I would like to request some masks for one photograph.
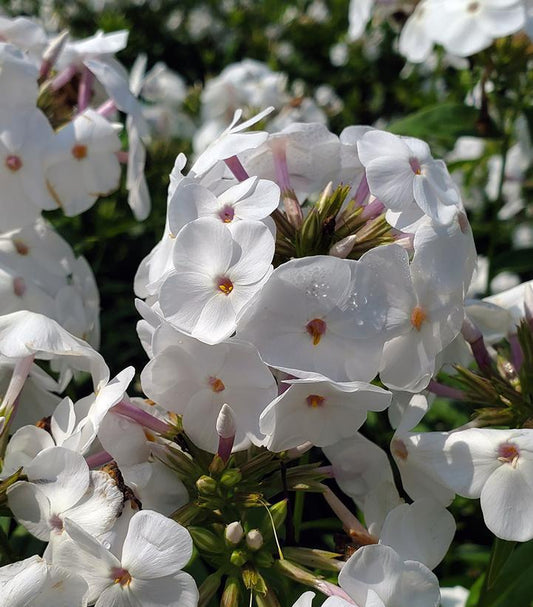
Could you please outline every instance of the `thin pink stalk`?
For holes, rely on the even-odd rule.
[[[429,383],[428,388],[431,392],[439,396],[450,398],[455,400],[466,401],[466,396],[464,392],[458,389],[451,387],[445,385],[432,379]]]
[[[335,596],[343,598],[348,603],[353,605],[357,605],[351,597],[341,588],[332,583],[325,580],[321,580],[317,579],[315,586],[315,588],[327,596]]]
[[[113,460],[113,456],[105,451],[101,451],[85,458],[88,466],[92,469],[100,467],[108,463]]]
[[[0,407],[0,414],[6,418],[8,424],[10,423],[16,411],[18,404],[18,398],[23,388],[32,366],[34,359],[34,354],[24,358],[18,359],[15,365],[11,378]]]
[[[365,220],[370,220],[375,218],[382,214],[385,209],[384,203],[376,199],[370,203],[363,207],[363,210],[360,217]]]
[[[77,72],[77,67],[74,65],[69,65],[60,72],[53,80],[51,84],[51,88],[53,91],[57,91],[68,83],[74,76]]]
[[[126,164],[128,163],[129,153],[126,151],[119,151],[115,153],[115,154],[117,158],[121,164]]]
[[[233,156],[224,160],[224,161],[227,166],[231,171],[236,178],[237,179],[242,182],[250,177],[237,156]]]
[[[374,544],[378,542],[378,539],[371,534],[361,523],[357,518],[327,486],[322,494],[329,505],[341,522],[346,532],[360,543],[363,544]]]
[[[369,197],[370,193],[368,182],[365,174],[362,179],[356,191],[354,198],[353,197],[355,207],[361,206],[364,202]]]
[[[286,157],[285,144],[282,140],[273,140],[271,144],[275,171],[278,184],[280,186],[285,212],[288,220],[296,229],[300,228],[303,222],[303,215],[300,204],[291,185]]]
[[[524,360],[524,355],[520,344],[518,338],[517,334],[511,334],[509,337],[509,341],[511,348],[511,359],[513,366],[517,373],[519,372],[523,364]]]
[[[121,400],[118,404],[111,408],[111,412],[127,417],[141,425],[160,434],[165,434],[171,430],[171,426],[146,412],[142,409],[125,400]]]
[[[109,99],[100,105],[96,110],[98,114],[104,117],[108,117],[112,115],[116,112],[117,108],[113,100]]]
[[[489,375],[493,375],[493,363],[492,358],[485,344],[482,333],[476,325],[466,316],[461,331],[466,341],[470,344],[473,355],[480,369]]]
[[[78,113],[82,113],[89,105],[90,100],[92,93],[92,87],[94,76],[88,68],[84,66],[79,86],[78,93]]]

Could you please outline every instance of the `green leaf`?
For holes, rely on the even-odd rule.
[[[458,137],[468,135],[478,137],[482,135],[478,126],[480,114],[478,109],[454,102],[432,105],[398,120],[388,125],[387,130],[398,135],[406,135],[440,143],[451,149]],[[487,136],[497,136],[497,130],[492,124]]]

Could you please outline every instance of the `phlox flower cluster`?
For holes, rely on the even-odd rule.
[[[143,167],[146,120],[136,97],[144,87],[157,99],[157,79],[165,70],[145,75],[145,60],[139,60],[130,82],[113,55],[127,43],[124,31],[73,41],[65,33],[50,41],[40,26],[26,20],[0,21],[0,135],[3,223],[0,238],[0,294],[6,310],[0,318],[0,445],[1,449],[0,502],[31,535],[45,543],[42,555],[0,567],[0,604],[9,607],[193,607],[206,604],[221,588],[225,607],[242,604],[282,605],[283,595],[271,580],[283,576],[325,594],[328,607],[440,606],[443,594],[433,570],[443,560],[457,528],[448,508],[456,494],[480,501],[486,525],[499,539],[518,542],[533,539],[532,511],[533,495],[530,379],[533,366],[533,290],[529,284],[482,302],[465,301],[478,259],[459,188],[424,141],[354,124],[336,135],[320,120],[257,128],[285,99],[282,78],[254,63],[245,63],[205,87],[206,128],[193,163],[180,153],[170,175],[166,221],[161,240],[139,266],[135,279],[138,336],[149,360],[139,376],[145,398],[127,395],[136,370],[129,366],[114,377],[98,351],[98,297],[90,269],[41,217],[42,211],[61,207],[67,215],[77,215],[119,184],[122,152],[117,126],[107,119],[117,110],[127,114],[130,204],[139,219],[149,212]],[[333,553],[290,545],[282,533],[288,501],[277,497],[293,489],[320,493],[358,549],[344,562]],[[486,404],[469,426],[445,432],[420,432],[417,428],[431,406],[433,393]],[[523,6],[518,0],[479,0],[467,10],[501,26],[483,38],[510,33]],[[368,413],[387,413],[393,433],[389,454],[362,434]],[[89,373],[93,387],[81,399],[65,393],[73,374]],[[185,569],[194,551],[210,572],[200,589]],[[329,465],[293,465],[300,455],[314,447],[321,450]],[[461,361],[453,388],[436,378],[445,365]],[[364,525],[336,494],[324,478],[332,478],[363,516]],[[459,6],[426,0],[415,9],[447,10],[451,24]],[[78,85],[76,103],[65,106],[58,92],[67,85]],[[220,91],[232,86],[244,96],[234,108]],[[490,345],[507,338],[508,361]],[[305,592],[293,607],[310,607],[314,592]],[[183,93],[180,82],[167,75],[178,100]],[[243,120],[242,104],[262,111]],[[328,580],[313,568],[335,573]],[[102,92],[102,105],[90,104]]]

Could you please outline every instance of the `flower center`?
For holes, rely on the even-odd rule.
[[[22,297],[26,291],[26,285],[24,279],[21,277],[16,277],[13,281],[13,290],[15,295],[19,297]]]
[[[18,239],[13,239],[13,244],[18,254],[25,256],[29,253],[29,248],[25,243]]]
[[[474,13],[478,11],[480,7],[480,3],[476,1],[469,3],[467,7],[467,12],[472,13]]]
[[[418,159],[414,157],[409,158],[409,163],[414,174],[419,175],[422,173],[421,165]]]
[[[306,331],[312,338],[314,346],[318,345],[320,341],[323,334],[325,334],[327,325],[322,319],[316,318],[308,322],[306,326]]]
[[[23,164],[21,159],[19,156],[15,155],[10,155],[6,157],[5,162],[5,166],[10,170],[13,172],[17,172],[21,168]]]
[[[219,216],[221,220],[225,223],[230,223],[233,221],[234,217],[234,210],[232,206],[228,205],[219,211]]]
[[[132,582],[132,577],[126,569],[120,568],[113,568],[111,572],[111,576],[115,584],[119,584],[123,587],[128,585]]]
[[[81,144],[77,144],[72,147],[71,152],[74,158],[78,160],[81,160],[87,157],[87,146]]]
[[[52,530],[59,533],[63,531],[63,522],[61,518],[56,514],[55,514],[51,516],[49,520],[49,524]]]
[[[423,323],[427,319],[427,315],[423,308],[417,305],[412,311],[411,316],[411,323],[414,328],[419,332]]]
[[[319,395],[313,394],[311,394],[307,396],[306,401],[308,406],[312,408],[317,408],[322,407],[325,401],[325,398]]]
[[[511,464],[514,469],[516,467],[520,452],[518,448],[515,444],[511,443],[501,443],[498,448],[498,460],[503,463],[507,463]]]
[[[407,459],[408,455],[408,451],[406,446],[404,442],[400,439],[394,439],[391,444],[391,452],[397,457],[403,461]]]
[[[225,277],[222,277],[217,280],[217,287],[223,294],[227,296],[228,295],[232,292],[234,287],[232,282],[229,278]]]
[[[210,376],[208,380],[209,385],[210,385],[213,392],[217,393],[225,390],[225,386],[221,379],[213,376]]]

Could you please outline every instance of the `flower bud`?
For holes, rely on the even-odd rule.
[[[225,537],[227,541],[231,544],[237,545],[242,539],[244,535],[244,531],[242,526],[239,521],[234,521],[226,526],[225,533]]]
[[[216,554],[224,551],[225,547],[221,538],[217,536],[209,530],[202,527],[189,526],[188,530],[192,537],[194,543],[199,550],[206,553]]]
[[[221,599],[220,606],[223,607],[239,607],[240,603],[240,597],[241,593],[238,579],[234,577],[228,577],[223,594]]]
[[[246,538],[246,543],[249,548],[254,551],[258,550],[262,547],[263,543],[263,537],[258,529],[252,529],[247,533]]]
[[[207,495],[209,496],[215,494],[217,489],[217,484],[216,480],[206,475],[202,475],[196,482],[196,486],[200,495]]]
[[[266,550],[261,550],[257,552],[254,556],[254,561],[257,566],[261,568],[270,568],[274,563],[274,557],[269,551],[265,549]]]
[[[230,557],[230,561],[234,566],[238,567],[242,567],[248,560],[248,556],[246,552],[238,549],[233,551]]]
[[[241,481],[242,477],[240,470],[236,469],[225,470],[220,479],[220,482],[223,486],[228,487],[233,487]]]

